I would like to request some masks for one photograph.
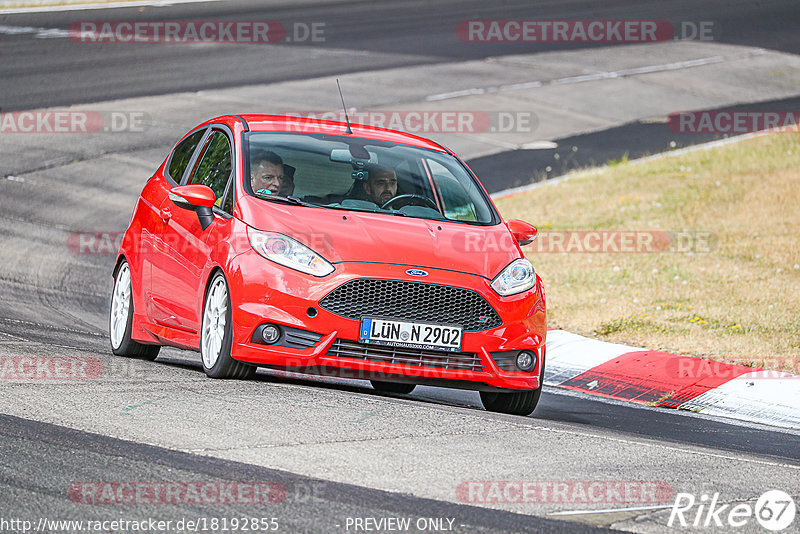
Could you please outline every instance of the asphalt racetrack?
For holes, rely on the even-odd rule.
[[[104,370],[89,380],[0,380],[0,521],[24,520],[53,532],[86,532],[86,525],[54,526],[41,520],[162,520],[205,526],[213,518],[259,518],[261,530],[285,532],[401,531],[405,517],[409,531],[508,532],[577,532],[610,529],[639,532],[671,532],[670,512],[678,492],[753,506],[765,491],[777,489],[800,496],[800,433],[677,411],[622,404],[546,387],[539,408],[527,419],[483,411],[477,393],[421,387],[409,396],[378,394],[367,382],[260,371],[253,381],[207,380],[196,353],[164,349],[155,363],[112,356],[106,331],[114,247],[76,248],[80,232],[106,232],[112,237],[126,228],[138,192],[181,135],[202,120],[224,113],[338,110],[335,77],[341,78],[348,107],[394,111],[478,110],[496,121],[503,113],[530,112],[536,125],[505,132],[420,132],[449,146],[469,161],[491,192],[622,157],[646,155],[723,137],[719,134],[677,134],[663,125],[669,113],[690,109],[797,109],[800,65],[800,12],[792,1],[530,2],[261,2],[238,0],[76,11],[0,13],[0,107],[4,113],[45,108],[84,110],[141,122],[141,127],[85,134],[0,133],[0,355],[3,362],[57,357]],[[456,28],[464,19],[641,19],[714,24],[713,39],[645,44],[519,43],[467,43],[458,38]],[[65,36],[71,23],[95,21],[279,20],[290,32],[322,23],[324,39],[270,45],[78,43]],[[98,497],[126,483],[221,487],[230,483],[271,488],[269,502],[214,498],[200,502],[183,495],[178,502],[141,497],[113,504]],[[477,480],[485,490],[494,483],[566,484],[572,493],[534,500],[464,490]],[[609,490],[598,500],[580,499],[573,491],[594,484],[630,484],[630,495]],[[0,532],[24,532],[21,523],[1,523]],[[736,532],[761,532],[754,518]]]

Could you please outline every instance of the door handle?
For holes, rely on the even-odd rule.
[[[168,222],[171,218],[172,215],[170,207],[165,207],[161,209],[161,218],[164,223],[168,223]]]

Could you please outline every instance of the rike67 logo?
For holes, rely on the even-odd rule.
[[[796,504],[790,495],[780,490],[770,490],[760,496],[754,506],[749,503],[721,502],[719,493],[715,493],[711,496],[704,494],[698,499],[691,493],[677,493],[667,524],[670,527],[720,528],[731,529],[751,524],[753,519],[764,529],[775,532],[785,530],[793,523],[796,513]]]

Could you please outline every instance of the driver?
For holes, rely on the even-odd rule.
[[[272,151],[264,151],[254,154],[251,158],[251,185],[254,193],[263,195],[278,194],[284,184],[285,178],[284,172],[285,168],[281,157]]]
[[[285,163],[283,165],[284,174],[284,178],[280,189],[278,193],[281,196],[287,197],[293,195],[295,187],[294,179],[296,168]]]
[[[368,172],[368,179],[364,184],[364,190],[369,200],[375,203],[379,206],[382,206],[397,195],[398,183],[395,171],[391,168],[374,164],[368,164],[365,168]]]

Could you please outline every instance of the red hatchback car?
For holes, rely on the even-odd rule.
[[[536,228],[519,220],[503,221],[477,178],[453,152],[430,140],[395,131],[361,125],[270,115],[216,117],[188,132],[146,184],[136,204],[115,264],[109,326],[114,354],[155,359],[161,345],[200,351],[204,372],[213,378],[246,378],[262,367],[370,380],[378,391],[407,394],[418,384],[478,390],[487,410],[526,415],[534,410],[541,394],[545,355],[546,317],[543,283],[519,248],[536,237]]]

